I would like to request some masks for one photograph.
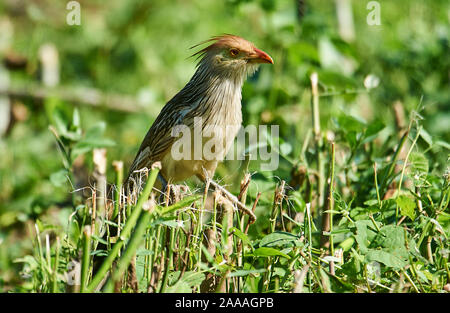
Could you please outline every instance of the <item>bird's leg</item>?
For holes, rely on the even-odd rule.
[[[164,192],[167,188],[168,183],[166,179],[164,178],[160,172],[159,171],[157,178],[158,176],[159,181],[160,181],[162,186],[161,191]]]
[[[158,177],[158,178],[162,186],[160,191],[160,195],[159,202],[167,206],[175,203],[181,200],[182,198],[186,193],[189,189],[187,186],[183,185],[177,185],[169,183],[159,172]]]
[[[162,203],[164,203],[169,200],[170,194],[170,188],[167,187],[170,187],[167,181],[162,175],[160,172],[159,172],[157,177],[161,184],[161,193],[159,198],[159,202]]]
[[[232,194],[226,189],[219,184],[215,182],[211,179],[209,179],[209,183],[217,190],[219,190],[232,202],[236,205],[238,209],[242,211],[246,214],[249,215],[250,223],[254,223],[256,221],[256,217],[252,210],[248,209],[243,203],[239,201],[237,197]]]

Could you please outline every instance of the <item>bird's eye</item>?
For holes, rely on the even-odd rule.
[[[234,57],[238,55],[239,54],[239,50],[234,48],[230,49],[230,55]]]

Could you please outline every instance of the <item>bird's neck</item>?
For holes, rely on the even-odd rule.
[[[213,62],[209,59],[205,57],[200,63],[194,75],[191,79],[191,82],[195,83],[196,86],[210,88],[218,88],[224,86],[232,88],[240,93],[242,88],[243,83],[247,76],[247,69],[243,67],[226,68],[214,65],[212,65]]]
[[[208,123],[212,124],[231,125],[240,125],[242,121],[241,100],[242,86],[247,75],[244,68],[242,71],[221,71],[215,68],[210,67],[205,63],[201,63],[188,85],[197,88],[195,94],[199,96],[194,103],[202,114],[206,118]]]

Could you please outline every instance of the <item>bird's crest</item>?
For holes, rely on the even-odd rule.
[[[239,48],[243,50],[247,49],[249,50],[255,46],[250,42],[241,37],[235,35],[229,34],[223,34],[221,35],[215,36],[207,40],[201,42],[189,48],[194,49],[205,44],[210,43],[209,45],[202,49],[194,53],[191,57],[196,57],[196,61],[197,60],[205,55],[204,54],[218,47],[234,47]]]

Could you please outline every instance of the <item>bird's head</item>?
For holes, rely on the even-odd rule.
[[[217,71],[223,74],[245,76],[254,72],[261,63],[267,63],[274,64],[273,59],[266,53],[258,48],[252,43],[238,36],[226,34],[221,36],[214,37],[200,44],[211,43],[206,47],[193,55],[201,57],[200,66],[205,65],[211,70]]]

